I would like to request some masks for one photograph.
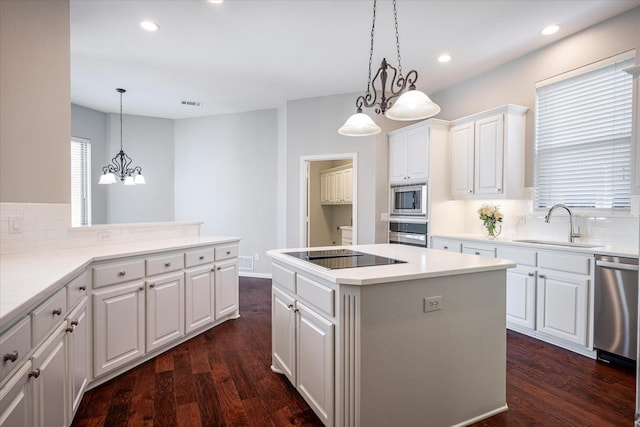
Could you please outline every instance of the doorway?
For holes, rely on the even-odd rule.
[[[301,157],[300,170],[301,174],[300,221],[300,247],[337,246],[343,245],[343,238],[346,244],[357,244],[357,153],[342,153]]]

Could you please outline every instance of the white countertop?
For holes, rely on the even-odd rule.
[[[594,246],[589,248],[577,246],[567,246],[551,244],[547,244],[523,242],[518,242],[518,240],[535,240],[534,238],[528,237],[506,237],[500,236],[496,239],[490,239],[484,236],[475,234],[432,234],[431,237],[437,237],[480,242],[488,244],[506,244],[539,249],[575,252],[592,255],[597,254],[617,256],[638,258],[638,246],[611,245],[601,244],[597,242],[581,241],[577,243],[582,244],[590,244]],[[544,241],[549,241],[549,239],[538,239]],[[560,241],[557,243],[565,243]]]
[[[395,244],[372,244],[368,245],[337,246],[313,248],[283,249],[276,249],[266,252],[275,261],[308,272],[318,277],[333,283],[353,285],[368,285],[424,278],[456,275],[510,268],[517,266],[513,262],[506,260],[462,254]],[[403,264],[384,265],[330,270],[285,254],[285,253],[308,250],[338,249],[343,248],[400,260],[408,262]]]
[[[122,243],[43,252],[0,255],[0,331],[17,316],[29,311],[78,274],[92,262],[180,249],[239,241],[240,237],[201,236],[193,237]]]

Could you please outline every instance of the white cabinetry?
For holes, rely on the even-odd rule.
[[[29,401],[30,381],[31,361],[27,360],[18,370],[0,389],[0,427],[33,426],[34,413]]]
[[[347,165],[324,170],[320,174],[320,180],[321,188],[320,190],[321,204],[325,205],[342,204],[351,204],[353,197],[353,166]]]
[[[536,276],[537,252],[534,250],[518,248],[506,246],[499,246],[497,249],[497,257],[512,260],[517,263],[517,267],[512,269],[507,270],[506,309],[507,323],[507,327],[512,328],[524,328],[529,331],[534,331],[536,326],[536,318],[535,314],[536,306]]]
[[[66,345],[65,334],[66,324],[61,322],[45,343],[38,348],[32,357],[32,369],[29,373],[29,377],[33,378],[33,384],[34,425],[38,427],[62,427],[71,423],[67,421],[68,390],[66,370]]]
[[[217,320],[227,316],[232,315],[238,311],[238,265],[237,260],[233,259],[220,262],[216,262],[215,277],[215,319]]]
[[[274,265],[272,296],[272,370],[284,374],[297,389],[325,425],[334,425],[334,334],[335,324],[330,320],[334,305],[334,290],[278,265]],[[314,309],[311,304],[305,304],[305,297],[314,299],[315,304],[320,305],[319,310]]]
[[[184,336],[184,276],[182,272],[169,275],[156,277],[147,282],[146,303],[146,352],[152,351],[183,336]]]
[[[388,137],[389,145],[389,180],[391,184],[399,184],[417,182],[425,182],[429,177],[429,130],[428,122],[422,122],[417,125],[390,132]]]
[[[214,309],[215,305],[214,272],[213,264],[202,266],[187,270],[185,274],[185,316],[186,334],[190,332],[214,321],[215,317]]]
[[[524,189],[524,178],[523,174],[524,158],[525,117],[528,108],[512,105],[502,107],[456,120],[452,124],[450,135],[451,152],[450,171],[451,194],[455,198],[520,198]]]
[[[81,402],[85,390],[88,384],[89,372],[89,358],[88,354],[89,346],[89,328],[87,314],[87,300],[85,296],[79,305],[71,312],[67,318],[67,355],[69,386],[70,391],[68,407],[70,411],[67,420],[71,421]]]

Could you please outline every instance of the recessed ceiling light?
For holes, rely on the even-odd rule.
[[[549,25],[542,30],[541,33],[544,35],[550,35],[555,33],[560,30],[560,25],[554,24],[553,25]]]
[[[438,58],[438,62],[445,63],[451,61],[452,57],[448,54],[444,53],[446,54],[441,54]]]
[[[151,32],[156,31],[159,29],[159,25],[156,23],[152,21],[145,20],[140,22],[140,26],[144,29]]]
[[[209,3],[217,4],[221,4],[225,1],[223,0],[208,0]]]

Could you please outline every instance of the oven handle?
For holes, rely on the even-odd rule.
[[[626,264],[611,262],[603,261],[596,261],[596,266],[604,267],[609,268],[621,270],[635,271],[639,271],[639,267],[638,265]]]

